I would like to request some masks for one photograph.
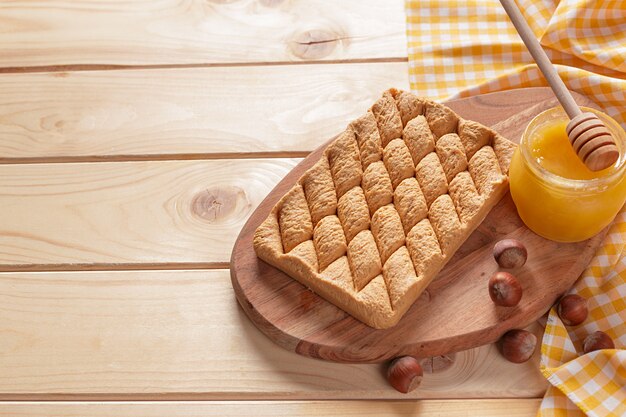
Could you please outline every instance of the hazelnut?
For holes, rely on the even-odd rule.
[[[607,349],[614,349],[615,347],[614,343],[610,336],[605,333],[601,331],[596,331],[585,338],[583,342],[583,347],[584,353],[588,353],[596,350]]]
[[[532,333],[528,331],[519,329],[513,329],[504,334],[498,342],[498,348],[503,357],[513,363],[522,363],[528,361],[532,356],[535,350],[537,342],[537,337]]]
[[[489,293],[492,300],[496,305],[510,307],[517,305],[521,299],[522,295],[522,289],[521,285],[515,276],[507,272],[500,271],[493,274],[489,281]]]
[[[514,268],[518,268],[524,265],[527,259],[527,250],[521,242],[515,239],[505,239],[497,242],[494,247],[493,254],[496,261],[500,267],[508,269]]]
[[[388,369],[387,378],[390,384],[398,391],[402,393],[407,393],[417,388],[421,382],[423,374],[422,368],[418,360],[411,356],[403,356],[393,360]]]
[[[584,322],[588,315],[587,302],[585,298],[575,294],[570,294],[563,297],[559,302],[557,308],[557,313],[565,325],[572,326],[578,325]]]

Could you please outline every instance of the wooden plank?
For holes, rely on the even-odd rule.
[[[426,374],[421,387],[408,395],[402,395],[389,387],[383,375],[384,365],[348,365],[310,359],[278,347],[256,329],[237,305],[227,270],[198,270],[194,271],[143,271],[0,273],[0,400],[91,399],[97,400],[204,399],[334,399],[539,397],[547,386],[538,369],[538,354],[528,363],[520,365],[510,363],[501,358],[494,346],[490,345],[460,353],[451,367],[439,373]]]
[[[87,160],[107,158],[127,159],[150,158],[238,156],[245,153],[306,153],[344,129],[347,123],[360,115],[389,87],[408,89],[407,63],[366,63],[354,64],[205,68],[200,69],[101,71],[25,74],[0,74],[0,162],[26,162],[33,159],[56,160]]]
[[[317,0],[285,1],[281,0],[195,1],[162,0],[157,2],[132,2],[121,0],[110,0],[104,3],[98,0],[32,2],[27,0],[0,2],[0,27],[4,28],[0,42],[0,67],[48,66],[55,65],[139,65],[274,62],[386,58],[407,57],[403,0],[380,1],[376,0]]]
[[[150,264],[228,263],[233,243],[243,224],[254,209],[274,186],[299,161],[295,159],[245,159],[235,160],[131,162],[12,165],[0,165],[0,270],[20,269],[33,264],[68,264],[124,264],[112,266],[117,268],[135,264],[146,266]]]
[[[299,401],[280,402],[270,401],[204,402],[156,402],[92,403],[87,402],[73,403],[26,402],[22,403],[0,403],[0,417],[36,417],[40,416],[53,417],[107,417],[111,416],[158,417],[166,416],[177,417],[241,417],[253,415],[261,417],[268,416],[321,416],[374,416],[391,415],[395,416],[464,417],[478,415],[485,417],[496,416],[519,417],[535,417],[541,400],[534,399],[489,400],[441,400],[401,401]]]

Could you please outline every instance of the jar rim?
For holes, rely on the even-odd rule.
[[[544,167],[530,154],[529,143],[530,135],[535,127],[537,120],[540,120],[550,114],[563,115],[565,120],[569,120],[562,106],[557,106],[543,111],[534,117],[526,127],[521,137],[519,146],[526,162],[535,173],[546,179],[553,184],[569,188],[584,188],[601,186],[607,183],[611,183],[623,175],[626,170],[626,133],[614,119],[599,110],[587,107],[579,107],[585,112],[592,112],[600,117],[612,134],[616,142],[619,152],[619,158],[617,163],[613,172],[607,175],[589,179],[575,179],[563,177],[559,175],[549,171]]]

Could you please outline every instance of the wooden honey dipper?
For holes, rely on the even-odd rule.
[[[516,4],[514,0],[499,0],[530,53],[540,69],[557,98],[567,114],[570,120],[566,128],[567,135],[574,150],[585,165],[592,171],[599,171],[614,165],[620,155],[614,139],[606,126],[594,113],[582,112],[565,85],[528,25]]]

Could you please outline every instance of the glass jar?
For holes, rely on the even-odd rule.
[[[564,242],[576,242],[590,238],[609,225],[620,210],[626,199],[626,134],[617,122],[608,116],[594,109],[586,108],[582,109],[597,114],[611,132],[620,153],[617,163],[612,167],[598,173],[589,173],[590,179],[572,179],[561,176],[549,171],[538,162],[536,155],[537,148],[533,149],[533,142],[557,124],[565,125],[569,120],[561,106],[544,111],[535,117],[527,127],[513,156],[509,170],[511,194],[521,218],[532,231],[548,239]],[[572,149],[572,158],[576,156]]]

